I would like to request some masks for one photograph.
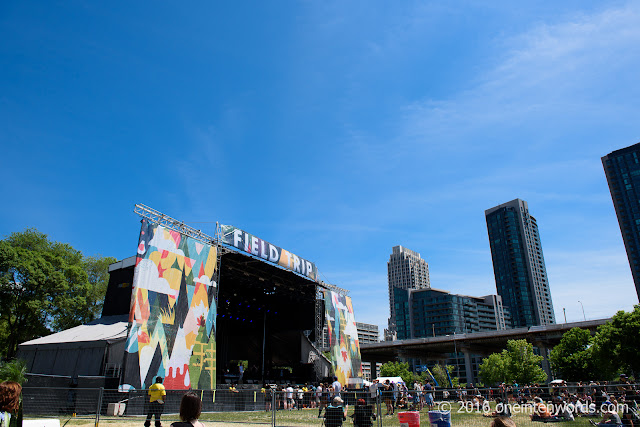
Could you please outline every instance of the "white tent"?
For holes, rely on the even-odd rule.
[[[397,376],[398,377],[380,377],[376,378],[379,382],[380,383],[385,383],[387,379],[388,380],[392,383],[405,383],[403,379],[401,377]]]

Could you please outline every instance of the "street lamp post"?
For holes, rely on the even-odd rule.
[[[582,308],[584,321],[586,321],[586,317],[583,304],[581,301],[578,301],[581,305]]]
[[[459,377],[458,363],[457,354],[456,335],[456,332],[454,329],[454,357],[456,368],[456,377]]]
[[[458,377],[459,375],[458,365],[457,352],[456,335],[456,331],[454,330],[453,338],[454,348],[454,354],[455,372],[455,376]],[[445,335],[448,337],[451,335]]]

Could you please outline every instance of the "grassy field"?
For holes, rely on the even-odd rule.
[[[205,413],[199,419],[208,426],[214,427],[229,426],[262,426],[271,424],[272,413],[261,411],[243,412]],[[322,426],[322,419],[317,419],[317,409],[304,409],[299,411],[277,411],[276,416],[276,426]],[[471,427],[489,427],[492,418],[483,417],[481,413],[461,411],[455,405],[451,413],[452,426]],[[143,427],[144,417],[106,417],[102,416],[99,423],[101,427]],[[66,423],[66,427],[89,427],[94,425],[94,418],[60,418],[61,426]],[[543,427],[548,424],[538,422],[531,422],[527,413],[514,413],[513,419],[518,427]],[[548,423],[550,427],[591,427],[587,418],[577,418],[576,421],[565,423]],[[382,426],[400,426],[397,414],[391,416],[382,415]],[[421,426],[429,426],[428,412],[426,409],[420,412]],[[163,420],[163,426],[168,427],[173,421],[177,421],[177,415],[164,415]],[[345,426],[352,425],[352,419],[348,417]],[[348,415],[353,413],[352,405],[348,410]]]

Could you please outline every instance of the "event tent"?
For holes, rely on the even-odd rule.
[[[118,376],[121,366],[128,324],[126,316],[107,316],[89,323],[20,344],[17,357],[26,361],[27,371],[32,374],[67,376],[72,378],[80,376]]]

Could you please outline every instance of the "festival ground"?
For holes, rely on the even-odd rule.
[[[273,412],[259,411],[254,412],[238,412],[210,413],[202,414],[200,419],[205,425],[213,427],[230,426],[260,426],[271,425]],[[276,426],[321,426],[323,422],[317,417],[318,409],[305,409],[298,411],[276,411]],[[459,412],[454,409],[451,413],[451,427],[459,426],[470,427],[489,427],[492,418],[483,417],[479,412],[468,413],[463,411]],[[513,415],[516,426],[521,427],[541,427],[547,424],[560,424],[564,427],[590,427],[589,419],[598,421],[600,419],[588,418],[578,418],[574,421],[554,423],[531,422],[527,413]],[[100,417],[99,423],[100,427],[143,427],[144,417]],[[70,427],[89,427],[95,424],[95,419],[91,418],[77,419],[60,419],[61,426],[65,424]],[[382,416],[382,426],[400,426],[396,412],[393,416]],[[420,426],[429,426],[428,409],[423,409],[420,413]],[[176,415],[165,415],[162,421],[163,426],[168,427],[173,421],[177,421]],[[348,426],[353,425],[350,416],[353,412],[353,405],[348,408],[347,420],[343,425]],[[373,421],[376,427],[377,421]]]

